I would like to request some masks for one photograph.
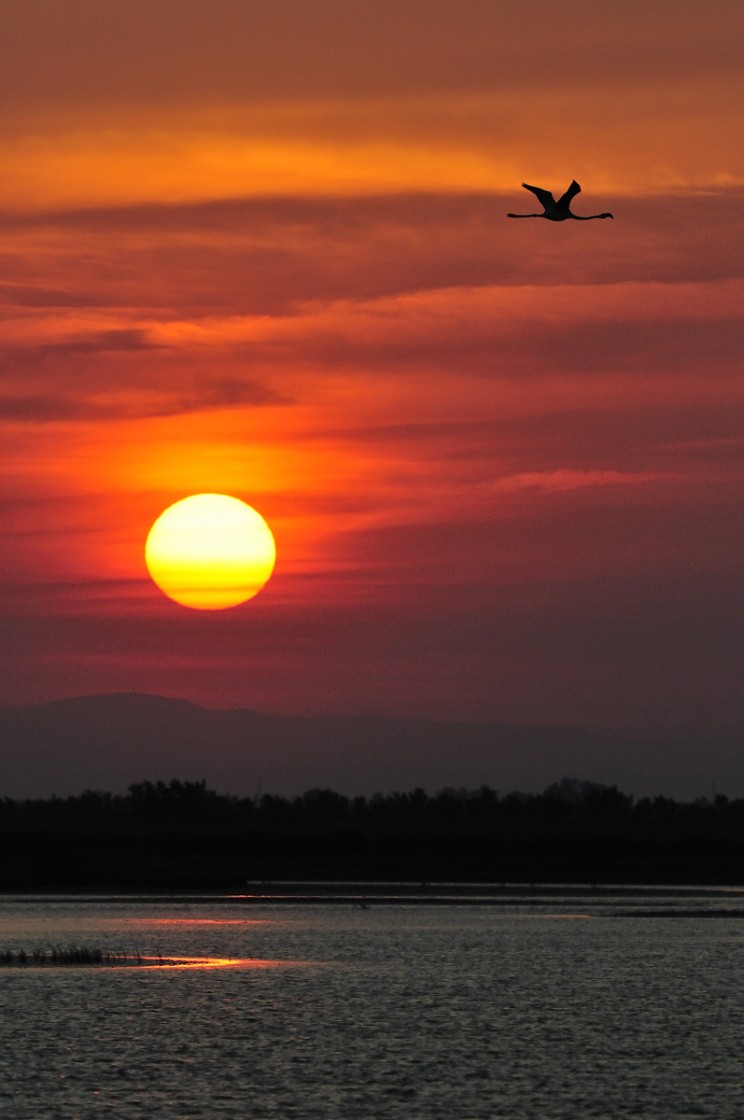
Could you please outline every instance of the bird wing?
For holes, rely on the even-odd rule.
[[[556,206],[553,194],[549,191],[542,188],[530,185],[526,183],[522,183],[523,188],[533,193],[538,199],[545,210],[551,210]]]
[[[564,209],[568,210],[571,200],[581,191],[581,187],[576,180],[572,180],[571,184],[560,198],[556,204],[558,209]]]

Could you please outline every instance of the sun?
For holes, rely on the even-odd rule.
[[[255,596],[270,578],[276,559],[275,542],[269,526],[257,511],[237,498],[221,494],[206,493],[189,496],[168,507],[155,521],[148,535],[145,548],[145,558],[148,570],[155,584],[170,598],[181,605],[198,610],[220,610],[239,605]]]

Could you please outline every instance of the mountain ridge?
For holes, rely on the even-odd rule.
[[[0,796],[15,798],[65,796],[93,789],[117,793],[142,780],[202,780],[219,792],[252,795],[265,792],[288,796],[313,788],[330,788],[349,795],[423,788],[432,791],[448,787],[477,789],[484,784],[502,792],[537,792],[568,775],[616,786],[630,793],[693,797],[709,791],[710,750],[700,770],[701,754],[688,746],[669,744],[655,752],[653,740],[578,728],[516,724],[499,721],[446,721],[372,714],[302,716],[264,713],[252,708],[208,708],[189,700],[139,692],[115,692],[72,697],[0,709]],[[738,756],[725,741],[718,747],[718,779],[739,772]]]

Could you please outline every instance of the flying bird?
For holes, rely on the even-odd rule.
[[[523,187],[535,195],[543,208],[543,213],[523,214],[508,213],[507,218],[544,218],[551,221],[563,221],[567,219],[580,220],[605,219],[614,217],[612,213],[603,213],[585,216],[576,215],[570,211],[570,202],[581,190],[580,186],[574,179],[563,195],[556,201],[552,193],[542,188],[523,183]]]

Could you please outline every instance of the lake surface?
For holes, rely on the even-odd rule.
[[[744,935],[743,897],[661,895],[657,896],[500,898],[495,906],[476,898],[370,901],[367,909],[346,898],[317,903],[273,898],[88,899],[7,897],[0,899],[0,950],[78,946],[200,962],[182,967],[13,966],[0,969],[0,1116],[21,1120],[276,1118],[379,1120],[621,1117],[744,1117],[744,1008],[740,980]]]

